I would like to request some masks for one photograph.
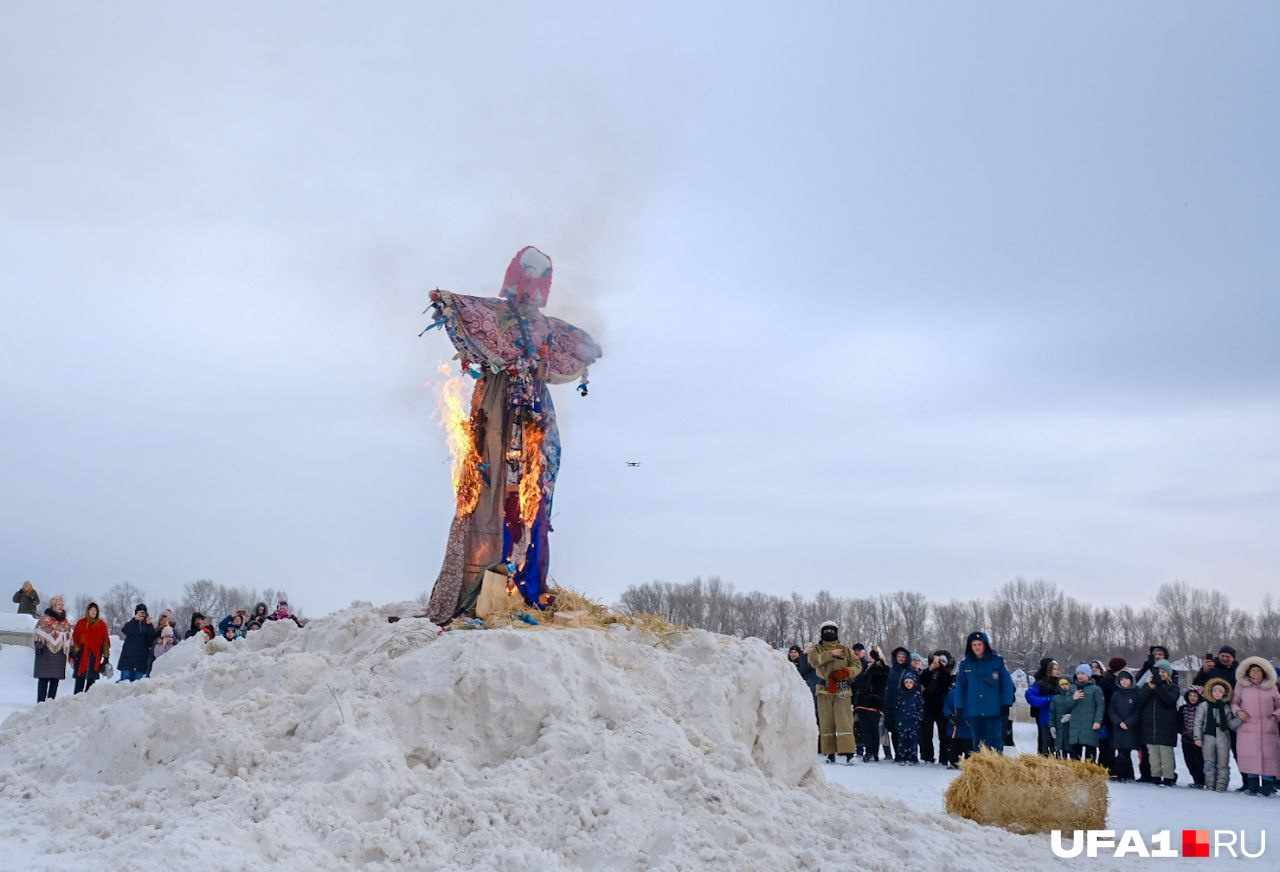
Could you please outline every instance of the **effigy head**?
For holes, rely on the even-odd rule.
[[[526,246],[517,253],[508,266],[500,296],[513,300],[519,305],[545,306],[548,298],[552,279],[552,263],[549,257],[534,246]]]

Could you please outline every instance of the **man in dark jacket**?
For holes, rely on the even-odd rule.
[[[1229,683],[1234,690],[1236,682],[1237,653],[1235,648],[1228,644],[1224,644],[1219,651],[1211,669],[1201,669],[1192,681],[1192,685],[1203,687],[1211,678],[1219,678]]]
[[[968,723],[975,747],[984,745],[1002,754],[1004,746],[1004,724],[1014,700],[1014,689],[1011,677],[1002,658],[991,647],[989,638],[985,632],[975,631],[967,636],[965,658],[961,663],[956,682],[957,701],[956,716]]]
[[[892,759],[898,760],[898,742],[896,716],[896,702],[897,696],[901,689],[901,680],[903,675],[910,670],[909,658],[910,654],[909,650],[903,647],[897,647],[891,652],[890,663],[885,692],[885,724],[890,736],[892,747]]]
[[[938,752],[937,761],[944,764],[950,759],[949,748],[949,728],[944,710],[945,701],[954,683],[954,658],[949,651],[940,648],[929,655],[929,665],[922,675],[924,706],[919,744],[921,757],[924,762],[935,762],[933,739],[935,727],[938,734]]]
[[[146,605],[140,603],[135,608],[134,618],[124,624],[121,631],[124,640],[117,666],[119,677],[117,681],[135,681],[149,674],[152,657],[152,648],[159,635],[151,620]]]

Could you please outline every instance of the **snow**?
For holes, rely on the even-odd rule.
[[[0,612],[0,631],[11,632],[21,632],[28,633],[33,632],[37,621],[29,615],[6,612]]]
[[[1240,773],[1233,768],[1229,794],[1210,793],[1182,786],[1191,783],[1179,746],[1176,752],[1179,787],[1164,788],[1134,783],[1109,785],[1108,827],[1118,831],[1136,829],[1147,835],[1163,830],[1172,830],[1175,847],[1180,847],[1182,829],[1245,829],[1248,833],[1247,842],[1251,852],[1257,850],[1259,830],[1266,830],[1266,841],[1271,847],[1280,844],[1280,828],[1275,821],[1280,801],[1247,796],[1233,792],[1241,783]],[[853,792],[893,797],[922,812],[943,810],[944,792],[958,772],[931,764],[903,767],[884,760],[878,763],[822,766],[828,780]],[[1033,752],[1037,743],[1034,723],[1014,723],[1015,747],[1005,753]],[[1234,868],[1231,857],[1208,859],[1179,858],[1179,870]],[[1105,858],[1115,865],[1150,864],[1156,861],[1127,856],[1120,860]],[[1051,856],[1049,836],[1026,836],[1028,840],[1043,844],[1042,856]],[[1104,861],[1081,858],[1077,862],[1096,864]],[[1251,862],[1241,857],[1235,863]]]
[[[267,863],[282,869],[703,869],[728,865],[741,870],[825,869],[966,870],[1062,868],[1043,837],[1018,836],[943,815],[941,796],[951,774],[937,767],[819,765],[811,699],[787,660],[758,640],[740,641],[696,630],[657,638],[628,628],[454,631],[441,635],[423,619],[386,623],[387,610],[361,604],[298,628],[288,622],[273,623],[237,642],[187,640],[157,661],[153,678],[133,684],[106,684],[35,707],[30,649],[0,650],[0,712],[15,711],[0,728],[0,838],[6,861],[25,869],[131,866],[141,845],[163,838],[214,871]],[[1150,831],[1178,826],[1260,828],[1273,806],[1261,799],[1134,787],[1114,790],[1113,824]]]

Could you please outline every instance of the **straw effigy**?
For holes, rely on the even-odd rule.
[[[1097,764],[1032,755],[1004,756],[985,749],[961,764],[962,772],[951,784],[945,793],[945,807],[948,812],[985,825],[998,826],[1016,833],[1045,833],[1055,830],[1077,830],[1104,829],[1108,810],[1108,771]]]

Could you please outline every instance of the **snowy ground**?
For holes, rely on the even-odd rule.
[[[386,624],[380,610],[361,606],[315,621],[305,631],[280,623],[237,643],[182,644],[159,661],[154,679],[134,685],[103,685],[35,708],[30,649],[0,649],[0,716],[13,711],[0,733],[0,868],[44,869],[132,864],[138,842],[180,844],[212,870],[261,866],[288,869],[710,869],[862,869],[948,872],[1115,866],[1151,868],[1161,860],[1055,860],[1046,837],[1022,837],[945,816],[941,797],[953,774],[937,766],[899,767],[889,763],[830,766],[816,762],[811,704],[789,663],[758,641],[738,642],[698,631],[658,642],[629,630],[495,630],[436,634],[424,620]],[[1248,829],[1255,848],[1258,831],[1280,812],[1280,801],[1133,785],[1112,787],[1111,827],[1144,831],[1193,829]],[[1260,860],[1182,861],[1179,869],[1274,868]],[[1028,727],[1017,734],[1024,748],[1035,740]]]
[[[1263,799],[1233,792],[1241,783],[1240,774],[1233,768],[1230,794],[1209,793],[1180,786],[1166,789],[1142,784],[1110,784],[1108,826],[1115,830],[1137,829],[1147,835],[1166,829],[1173,831],[1174,845],[1180,845],[1182,829],[1247,829],[1249,852],[1257,851],[1259,830],[1267,830],[1267,853],[1257,859],[1178,860],[1178,869],[1213,869],[1280,868],[1280,814],[1280,798]],[[958,773],[936,765],[900,766],[887,761],[847,766],[841,757],[836,765],[821,763],[826,779],[856,793],[890,796],[918,811],[943,811],[945,789]],[[1033,724],[1015,724],[1015,742],[1020,749],[1034,750],[1037,735]],[[1191,783],[1178,747],[1176,754],[1180,785]],[[1148,867],[1163,861],[1130,857],[1123,861]],[[1045,855],[1051,854],[1047,837],[1026,837],[1043,842]],[[1079,858],[1079,864],[1100,862]]]

